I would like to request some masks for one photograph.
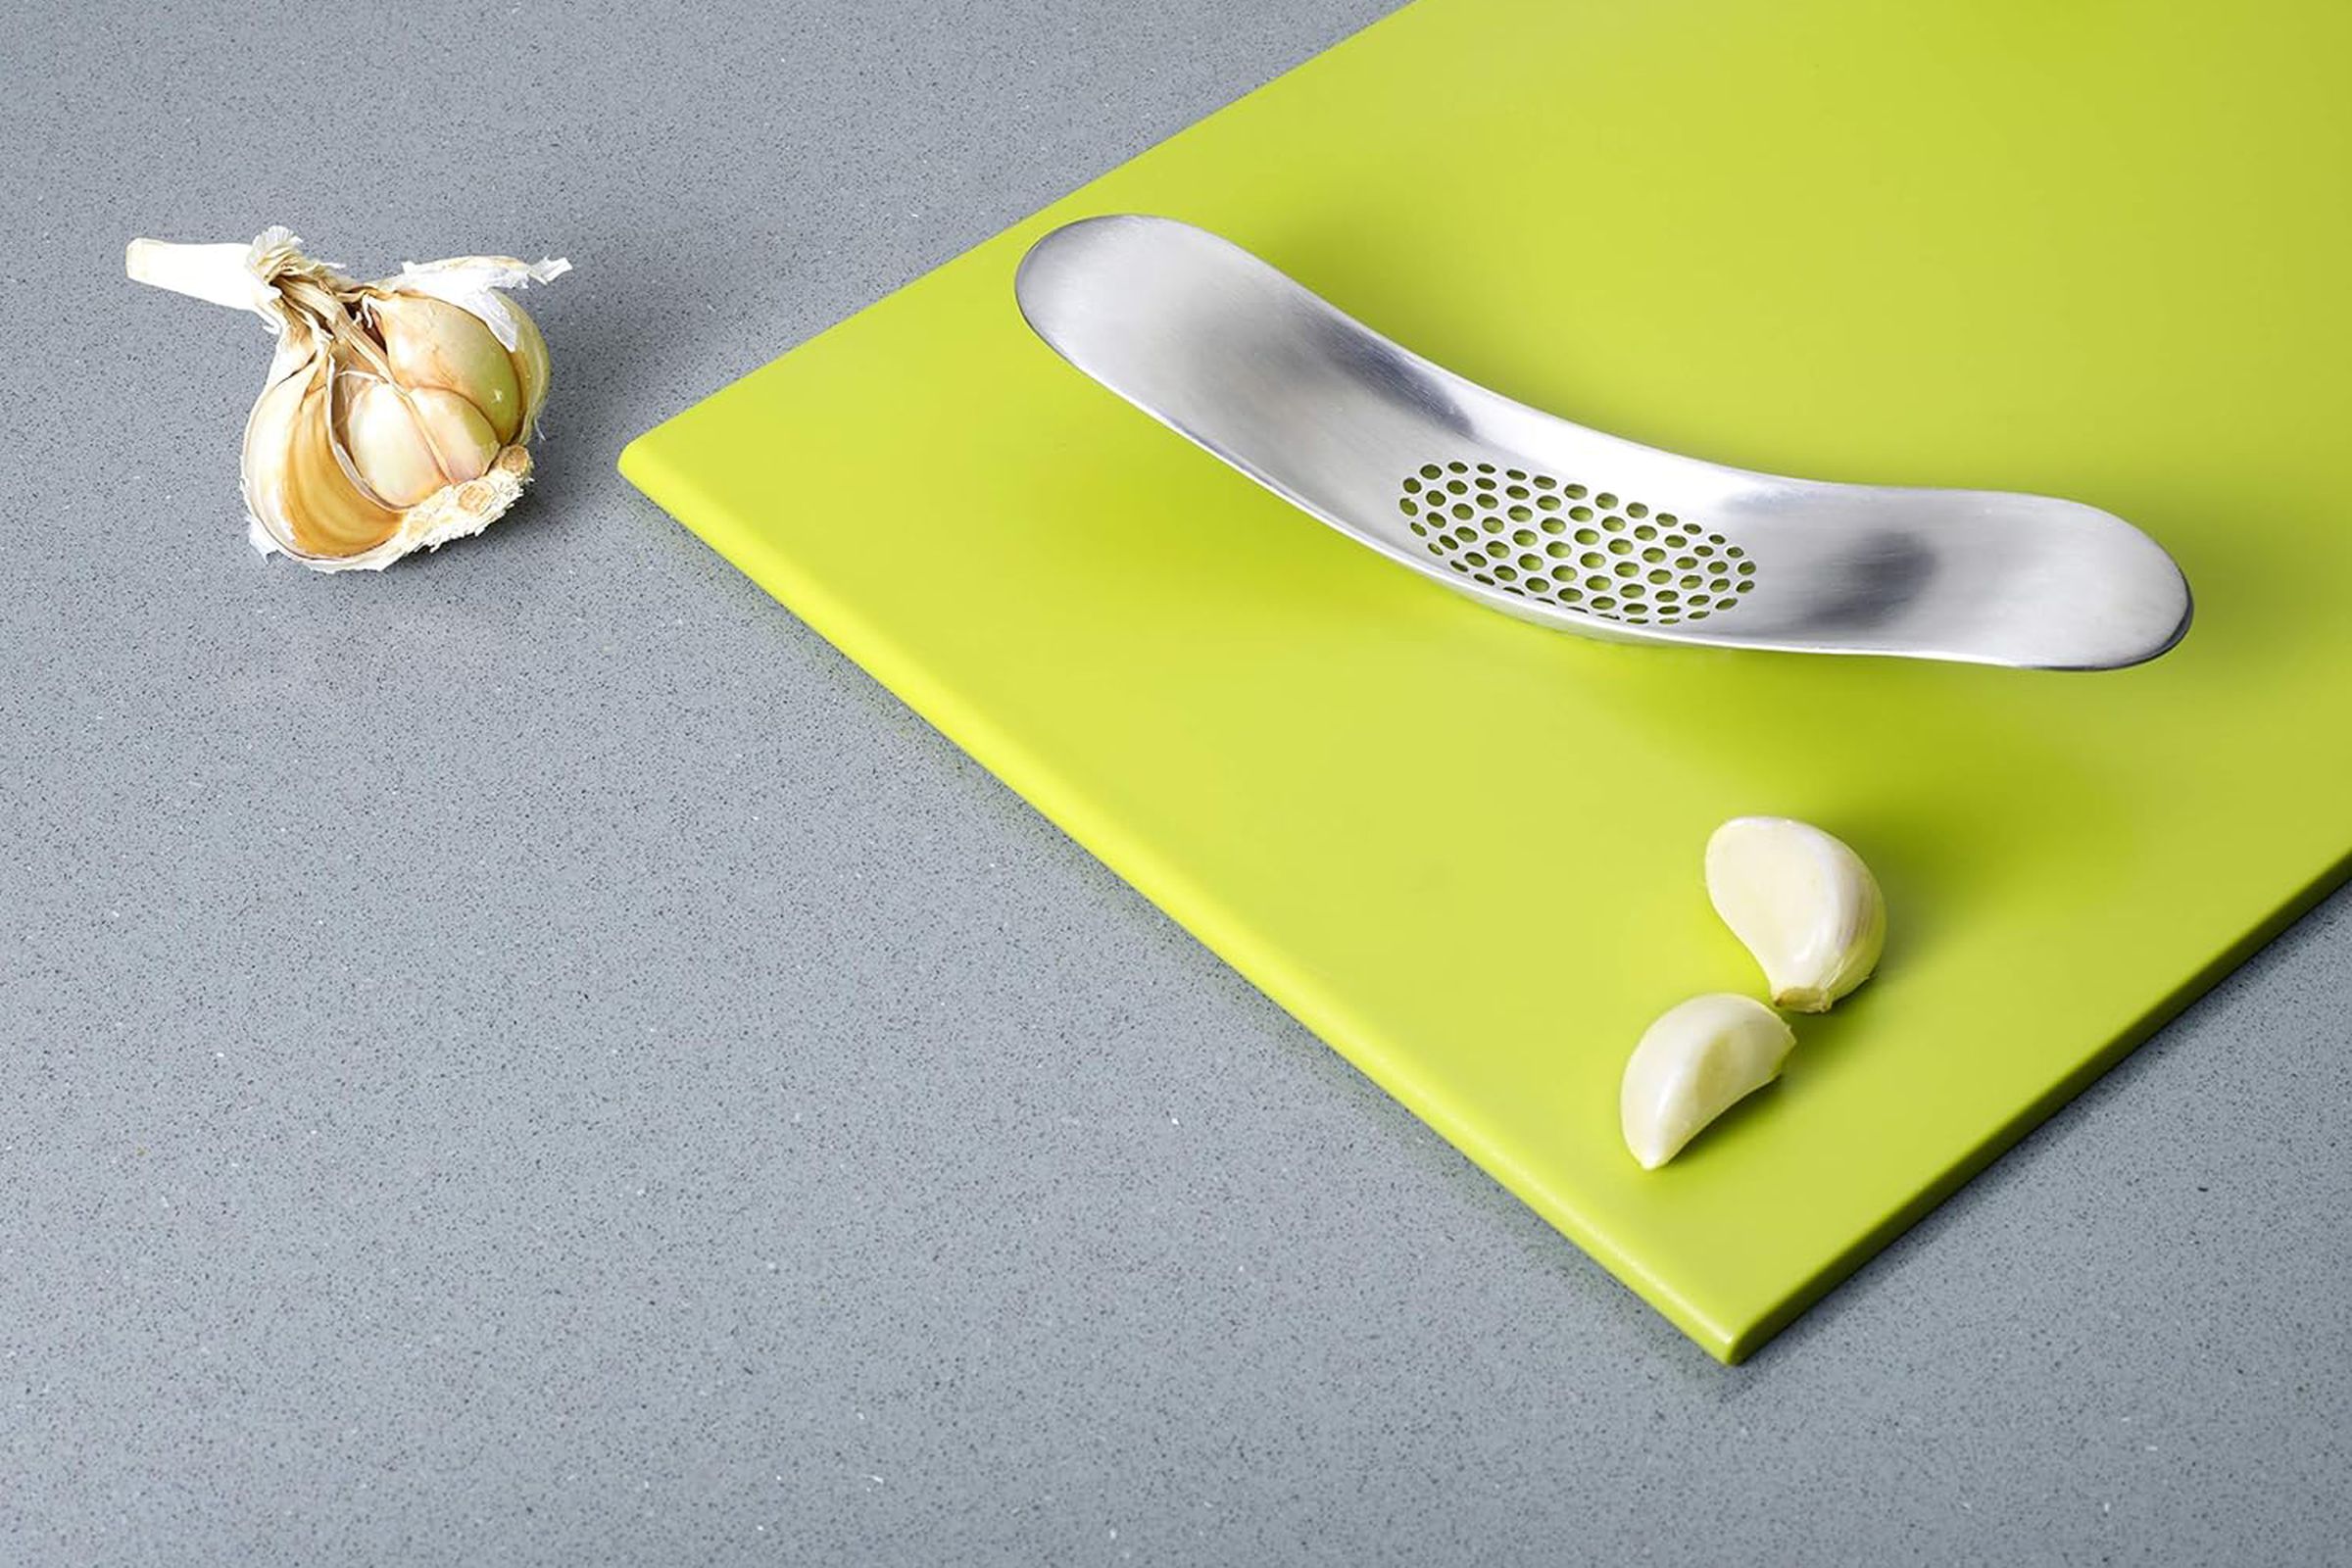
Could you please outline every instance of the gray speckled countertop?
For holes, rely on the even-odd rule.
[[[2352,1560],[2352,901],[2329,902],[1740,1370],[1711,1361],[613,475],[626,437],[1374,18],[1382,1],[968,4],[236,6],[35,2],[1,24],[0,657],[0,1562],[44,1563],[1035,1561],[2323,1562]],[[318,578],[246,551],[232,487],[236,434],[267,356],[255,322],[123,283],[125,237],[240,238],[277,220],[358,268],[485,248],[568,253],[578,271],[531,299],[557,350],[559,399],[529,506],[487,537],[379,577]]]

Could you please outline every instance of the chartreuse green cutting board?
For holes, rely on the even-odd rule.
[[[626,450],[625,475],[1036,805],[1718,1357],[1740,1357],[2150,1031],[2347,870],[2352,802],[2352,8],[2324,4],[1883,6],[1874,0],[1423,0],[664,423]],[[1222,232],[1420,353],[1520,400],[1642,442],[1748,467],[1838,480],[2020,489],[2077,498],[2132,519],[2175,552],[2200,606],[2187,641],[2152,665],[2095,675],[1603,644],[1519,624],[1399,569],[1276,500],[1082,377],[1023,326],[1011,281],[1026,245],[1060,221],[1119,210],[1168,214]],[[1653,1175],[1628,1157],[1616,1127],[1619,1070],[1646,1022],[1691,993],[1761,985],[1703,896],[1699,853],[1720,819],[1792,813],[1847,837],[1886,885],[1893,931],[1880,975],[1829,1017],[1804,1021],[1787,1074]]]

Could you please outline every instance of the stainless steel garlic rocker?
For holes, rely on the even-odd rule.
[[[2019,666],[2088,669],[2128,666],[2161,655],[2184,635],[2192,611],[2187,583],[2170,556],[2144,533],[2106,512],[2067,500],[2004,492],[1847,485],[1750,472],[1657,450],[1570,423],[1471,383],[1367,328],[1250,254],[1200,228],[1159,217],[1116,216],[1075,221],[1041,238],[1018,267],[1016,300],[1030,326],[1079,369],[1300,509],[1391,559],[1497,611],[1545,626],[1612,640],[1908,657]]]

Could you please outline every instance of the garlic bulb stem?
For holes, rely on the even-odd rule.
[[[257,273],[252,264],[253,245],[242,243],[177,243],[143,238],[131,240],[126,248],[126,274],[133,280],[220,305],[268,315],[271,289]]]

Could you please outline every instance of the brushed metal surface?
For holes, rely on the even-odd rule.
[[[1993,491],[1847,485],[1752,472],[1655,449],[1580,426],[1487,390],[1388,340],[1241,248],[1193,225],[1151,216],[1110,216],[1069,223],[1039,240],[1017,269],[1017,305],[1038,335],[1081,370],[1299,508],[1403,566],[1502,612],[1560,630],[1612,639],[2084,669],[2130,666],[2163,654],[2184,635],[2192,612],[2188,586],[2173,559],[2147,535],[2111,514],[2070,500]],[[1590,516],[1535,509],[1544,495],[1571,500]]]

